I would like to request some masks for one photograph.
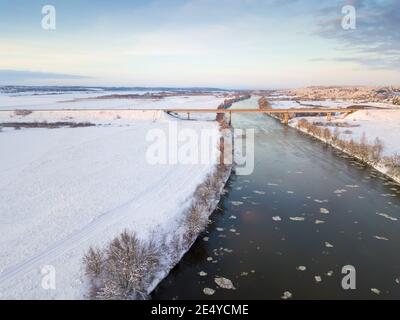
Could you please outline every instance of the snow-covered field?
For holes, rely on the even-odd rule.
[[[287,100],[271,100],[270,103],[273,108],[302,108],[313,107],[336,108],[347,108],[347,107],[360,105],[364,106],[366,105],[375,108],[385,108],[389,109],[394,108],[398,109],[400,106],[387,103],[373,102],[367,102],[336,100],[329,100],[311,101],[301,100],[303,101]]]
[[[382,157],[392,157],[396,155],[400,155],[400,110],[393,109],[391,110],[360,110],[346,117],[333,117],[329,124],[326,117],[312,117],[294,118],[288,124],[296,129],[299,119],[305,119],[312,123],[321,123],[328,127],[332,133],[335,129],[340,133],[339,138],[348,141],[352,140],[359,143],[364,135],[368,144],[373,144],[377,138],[383,143]],[[399,178],[390,174],[384,164],[380,162],[375,164],[371,164],[375,169],[390,176],[395,180],[400,183]],[[336,123],[341,124],[340,127],[332,126]]]
[[[106,92],[77,92],[57,94],[12,94],[0,93],[0,109],[70,109],[123,109],[127,108],[140,109],[154,109],[171,108],[175,109],[186,108],[215,108],[224,101],[225,97],[221,94],[194,95],[180,96],[169,96],[162,99],[151,99],[147,98],[143,99],[92,99],[100,96],[111,95],[144,94],[144,92],[130,91],[108,91]]]
[[[115,126],[130,125],[143,120],[148,121],[167,120],[171,120],[171,117],[167,117],[163,111],[153,110],[110,110],[87,110],[45,110],[35,111],[26,115],[18,115],[13,111],[0,111],[0,127],[1,123],[42,122],[88,122],[99,125],[111,125]],[[2,129],[7,131],[7,128]]]
[[[32,129],[17,130],[6,128],[0,133],[0,299],[81,299],[86,292],[82,258],[91,245],[103,246],[126,229],[133,230],[140,239],[161,239],[163,235],[169,235],[181,225],[184,218],[183,212],[190,203],[195,189],[214,170],[214,164],[177,164],[152,165],[147,161],[146,152],[151,142],[145,139],[149,130],[154,129],[168,133],[173,125],[179,132],[190,129],[199,134],[204,130],[210,130],[216,141],[211,146],[211,157],[215,162],[219,155],[217,144],[219,135],[218,124],[212,121],[180,121],[159,111],[136,112],[108,111],[71,113],[66,111],[54,113],[47,111],[33,113],[24,117],[10,112],[0,112],[0,122],[69,121],[89,121],[99,125],[84,128]],[[173,98],[174,105],[217,107],[219,100],[203,97]],[[56,290],[50,289],[43,283],[48,271],[55,267]],[[150,103],[146,100],[150,109],[165,105],[166,101]],[[30,103],[32,97],[25,97],[28,102],[18,103],[19,107],[33,107]],[[33,105],[42,107],[40,100]],[[52,106],[53,102],[45,105]]]
[[[360,110],[346,117],[340,116],[332,118],[331,124],[337,123],[348,124],[350,127],[337,127],[340,133],[340,137],[345,140],[352,140],[359,142],[364,133],[369,143],[373,143],[376,138],[382,139],[384,146],[383,155],[387,156],[391,156],[395,154],[400,154],[400,110],[381,110],[377,111],[371,110]],[[317,122],[328,124],[326,117],[307,117],[303,118],[306,119],[312,123]],[[295,118],[290,121],[292,126],[295,126],[300,118]],[[333,131],[334,127],[328,127]]]
[[[379,138],[383,143],[384,148],[381,156],[393,156],[400,153],[400,111],[399,106],[390,104],[369,102],[361,103],[356,103],[353,101],[344,101],[322,100],[320,101],[301,101],[302,104],[334,108],[346,107],[357,104],[366,105],[377,108],[388,109],[386,110],[361,110],[349,115],[346,117],[342,115],[333,117],[329,124],[327,117],[297,117],[290,120],[289,125],[297,129],[297,124],[300,119],[306,119],[311,123],[318,122],[323,124],[329,128],[333,132],[335,128],[334,123],[348,124],[348,126],[338,127],[341,139],[349,141],[352,139],[356,142],[359,142],[364,134],[368,142],[373,144],[376,138]],[[306,108],[295,101],[279,100],[271,101],[272,108]],[[387,173],[387,169],[383,165],[379,164],[374,167],[383,173]]]
[[[323,107],[332,108],[346,108],[351,106],[364,105],[365,105],[376,108],[399,108],[399,106],[387,103],[377,102],[362,102],[354,100],[355,101],[343,100],[322,100],[320,101],[300,101],[302,104],[307,105],[319,107],[319,106]]]
[[[344,118],[343,117],[333,118],[331,123],[337,123],[348,124],[352,127],[342,127],[338,128],[342,139],[349,140],[359,141],[364,133],[369,142],[373,143],[376,138],[378,138],[382,140],[384,144],[383,154],[387,156],[393,155],[396,153],[400,154],[400,110],[386,110],[382,111],[366,110],[360,110]],[[307,119],[313,122],[318,121],[326,123],[326,117],[315,117]]]
[[[379,103],[367,103],[364,104],[380,108],[388,108],[388,110],[360,110],[346,117],[342,116],[332,117],[332,123],[348,123],[351,127],[347,128],[343,127],[338,128],[341,134],[342,139],[359,141],[364,133],[371,144],[377,138],[382,140],[385,147],[383,153],[388,156],[393,155],[396,153],[400,154],[400,110],[398,106]],[[325,101],[300,101],[304,104],[307,104],[319,106],[336,108],[343,107],[347,107],[355,103],[347,100],[347,102],[341,101],[323,100]],[[305,108],[294,101],[286,101],[271,101],[272,108]],[[317,122],[328,123],[327,117],[303,117],[311,122]],[[291,120],[291,125],[296,127],[298,121],[303,118],[299,117]]]
[[[287,108],[305,108],[298,103],[298,102],[290,100],[272,100],[274,101],[270,101],[271,106],[276,109]]]

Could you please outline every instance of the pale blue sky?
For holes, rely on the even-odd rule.
[[[311,85],[362,84],[400,84],[400,1],[392,0],[212,0],[162,0],[154,1],[116,0],[112,1],[100,0],[93,1],[85,0],[0,0],[0,84],[45,84],[132,86],[204,86],[246,88],[263,88]],[[57,30],[47,32],[41,28],[41,7],[47,4],[54,5],[57,11]],[[357,29],[352,32],[341,29],[342,7],[347,4],[355,5],[358,14]]]

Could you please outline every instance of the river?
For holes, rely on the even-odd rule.
[[[218,208],[211,217],[212,222],[181,261],[151,295],[153,299],[280,299],[285,292],[290,292],[293,299],[400,299],[400,187],[376,171],[335,150],[291,128],[283,126],[276,120],[261,114],[242,114],[233,116],[233,127],[242,129],[255,128],[255,171],[249,176],[232,175],[226,187],[226,193],[222,198]],[[347,265],[355,266],[356,273],[356,290],[344,290],[341,285],[343,277],[342,268]],[[235,290],[220,289],[213,280],[217,277],[224,277],[232,281]],[[256,107],[256,97],[233,105],[237,108]],[[203,288],[211,288],[216,292],[210,296],[203,294]]]

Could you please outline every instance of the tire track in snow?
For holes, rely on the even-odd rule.
[[[26,274],[45,265],[80,245],[96,235],[109,226],[129,217],[135,209],[149,205],[155,210],[160,207],[158,203],[169,202],[171,195],[171,184],[162,182],[176,181],[180,182],[177,189],[177,184],[174,184],[176,191],[183,189],[204,175],[203,172],[198,172],[192,169],[190,165],[180,172],[178,178],[176,171],[170,170],[168,174],[159,180],[158,186],[163,185],[158,191],[158,196],[155,202],[154,193],[154,186],[150,186],[143,192],[139,195],[125,203],[111,210],[107,211],[83,228],[73,233],[64,239],[57,242],[42,252],[22,262],[7,268],[0,274],[0,286],[6,284],[10,281]],[[144,208],[148,211],[152,208]]]

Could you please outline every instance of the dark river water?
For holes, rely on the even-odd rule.
[[[233,174],[226,187],[226,193],[222,198],[218,208],[211,217],[212,222],[181,261],[151,295],[153,299],[280,299],[285,292],[290,292],[293,299],[400,299],[400,187],[374,170],[363,165],[333,149],[294,130],[265,115],[234,115],[233,126],[241,129],[255,128],[255,170],[250,176],[238,176]],[[353,265],[356,271],[356,290],[344,290],[341,285],[343,276],[342,266]],[[217,276],[232,280],[235,290],[222,289],[213,281]],[[203,293],[204,288],[214,289],[215,293],[210,296]]]

